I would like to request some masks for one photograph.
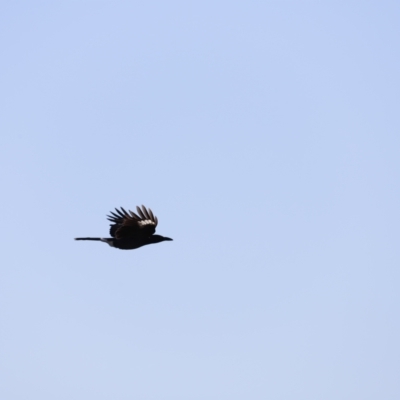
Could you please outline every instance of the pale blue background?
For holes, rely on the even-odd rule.
[[[399,249],[400,95],[400,3],[396,1],[163,1],[141,2],[117,1],[3,2],[0,8],[1,58],[1,306],[0,398],[7,400],[122,400],[263,399],[298,400],[398,400],[400,396]],[[108,223],[104,217],[114,207],[134,208],[138,203],[151,207],[160,220],[158,232],[175,240],[124,253],[97,242],[74,242],[76,236],[108,236]]]

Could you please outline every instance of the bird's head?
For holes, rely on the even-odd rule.
[[[150,237],[151,243],[158,243],[164,241],[172,241],[173,239],[166,237],[164,237],[160,235],[153,235]]]

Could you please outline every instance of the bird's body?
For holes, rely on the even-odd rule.
[[[84,240],[101,241],[106,243],[115,248],[126,250],[136,249],[145,245],[157,243],[164,241],[171,241],[171,238],[155,235],[155,230],[159,220],[154,215],[150,209],[146,209],[143,205],[142,208],[138,207],[137,208],[138,215],[131,211],[125,211],[121,206],[121,210],[115,209],[117,212],[111,212],[107,219],[112,222],[110,229],[111,238],[95,238],[89,237],[75,238],[75,240]]]

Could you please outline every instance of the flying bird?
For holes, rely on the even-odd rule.
[[[154,234],[158,224],[158,220],[149,207],[147,210],[142,204],[142,208],[137,207],[137,214],[129,210],[128,212],[121,207],[119,211],[116,207],[115,212],[110,212],[111,215],[107,215],[107,219],[113,223],[110,226],[110,232],[111,238],[95,238],[89,237],[75,238],[75,240],[84,240],[101,241],[106,243],[115,248],[126,250],[136,249],[145,245],[157,243],[164,241],[172,241],[173,239]]]

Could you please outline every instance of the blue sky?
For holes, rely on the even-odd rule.
[[[399,183],[400,3],[393,1],[371,1],[127,2],[117,1],[23,2],[2,3],[0,10],[1,156],[2,210],[0,298],[1,316],[0,367],[1,372],[0,397],[8,400],[133,399],[251,399],[310,400],[399,399],[400,387],[398,376],[400,355],[399,292]],[[142,203],[151,208],[160,220],[157,232],[175,240],[130,251],[119,251],[99,242],[74,242],[74,236],[108,236],[107,212],[118,206],[133,209]]]

